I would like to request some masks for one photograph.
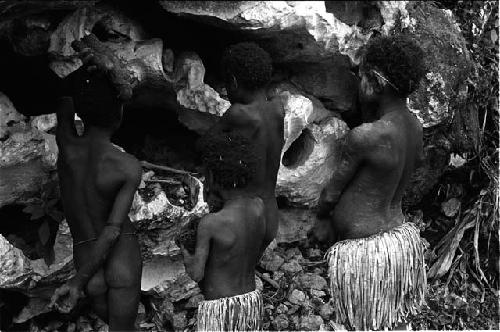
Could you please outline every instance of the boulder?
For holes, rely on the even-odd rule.
[[[28,119],[16,111],[8,97],[0,93],[0,134],[3,138],[0,142],[0,207],[10,204],[25,204],[32,198],[38,196],[43,185],[50,180],[52,172],[55,168],[58,151],[54,136],[45,132],[52,128],[53,119],[47,123],[38,118],[32,119],[30,124]]]
[[[346,24],[334,14],[327,11],[324,2],[280,1],[241,1],[228,4],[215,1],[196,1],[192,2],[160,0],[160,4],[166,11],[230,30],[238,30],[246,32],[250,38],[256,41],[269,52],[275,63],[316,62],[324,60],[335,54],[346,54],[353,58],[358,48],[368,40],[372,32],[368,31],[364,32],[359,26]],[[394,16],[400,13],[403,6],[390,5],[390,1],[378,1],[377,5],[384,19],[383,26],[381,20],[376,28],[383,30],[389,30],[395,23]]]
[[[335,148],[333,143],[347,132],[347,125],[333,112],[328,111],[317,99],[303,92],[294,85],[287,83],[282,83],[270,88],[268,92],[268,96],[280,98],[285,109],[284,128],[284,135],[285,141],[282,151],[281,163],[277,180],[276,195],[285,198],[290,205],[304,207],[315,206],[321,190],[330,177],[335,165]]]
[[[16,248],[0,235],[0,255],[2,259],[0,282],[0,289],[5,289],[17,291],[25,295],[29,298],[28,304],[14,318],[14,322],[18,323],[22,323],[34,317],[50,310],[47,306],[54,291],[57,287],[66,281],[74,274],[72,250],[73,245],[71,235],[67,223],[64,221],[60,223],[54,246],[55,258],[53,263],[49,265],[42,259],[31,260],[24,255],[21,250]]]
[[[230,102],[221,98],[217,92],[211,87],[204,83],[205,68],[201,59],[196,53],[181,53],[176,60],[175,66],[176,70],[175,76],[176,80],[177,100],[180,105],[188,109],[200,111],[199,112],[222,116],[226,110],[230,107]]]
[[[327,288],[327,282],[324,278],[317,274],[311,273],[305,273],[301,275],[300,275],[297,280],[298,285],[303,289],[308,290],[314,289],[315,290],[326,290]]]
[[[189,301],[191,297],[199,295],[200,291],[197,284],[186,274],[180,249],[175,242],[175,238],[180,234],[182,229],[190,222],[208,213],[208,205],[203,199],[203,185],[200,180],[188,174],[175,176],[162,175],[161,171],[144,171],[143,180],[134,198],[129,216],[136,228],[140,239],[143,261],[141,289],[145,294],[151,295],[150,300],[154,311],[156,327],[163,330],[166,323],[175,324],[183,324],[184,320],[174,313],[184,309],[183,300]],[[176,196],[187,191],[187,197],[183,196],[180,198]],[[185,190],[177,190],[180,182]],[[161,186],[161,181],[168,181],[165,185]]]
[[[456,108],[465,98],[467,93],[466,78],[472,68],[470,56],[464,39],[456,22],[450,12],[439,9],[430,3],[422,2],[413,2],[407,6],[411,23],[407,28],[401,30],[411,32],[424,51],[429,71],[423,79],[417,91],[410,96],[409,103],[410,108],[422,123],[425,129],[450,120]]]
[[[283,152],[282,165],[279,170],[278,175],[276,191],[276,195],[285,197],[289,203],[294,206],[311,207],[316,206],[322,189],[330,179],[336,165],[336,149],[334,142],[344,136],[347,131],[347,125],[343,121],[336,117],[330,117],[317,124],[313,123],[302,129],[301,133],[297,139],[291,144],[289,149]]]
[[[300,328],[301,330],[310,331],[318,331],[323,323],[323,319],[320,317],[322,316],[315,315],[305,315],[301,317],[300,322]]]

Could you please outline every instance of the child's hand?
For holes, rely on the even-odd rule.
[[[73,278],[65,284],[58,288],[54,293],[49,304],[49,308],[54,308],[62,313],[69,313],[76,305],[79,299],[84,297],[84,294],[81,288],[77,286]]]

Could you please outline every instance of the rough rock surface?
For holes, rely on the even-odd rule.
[[[2,265],[0,271],[0,289],[7,289],[17,291],[31,298],[27,305],[13,320],[17,323],[21,323],[42,313],[50,311],[47,307],[53,292],[59,285],[69,279],[74,273],[72,257],[72,240],[66,221],[60,223],[54,246],[55,257],[54,261],[51,265],[47,265],[43,259],[31,260],[25,256],[21,250],[16,248],[0,235],[0,257],[2,257]]]
[[[53,127],[38,118],[33,118],[30,126],[28,119],[16,111],[7,97],[0,92],[0,132],[2,139],[0,143],[0,207],[13,203],[20,204],[25,203],[40,191],[42,185],[50,179],[50,173],[54,170],[57,157],[57,147],[54,136],[45,132]],[[37,126],[43,130],[36,129]]]
[[[453,115],[454,107],[463,101],[467,92],[465,79],[471,69],[471,62],[464,39],[453,17],[445,11],[438,9],[430,4],[424,2],[407,5],[411,23],[407,28],[415,37],[424,51],[429,70],[418,89],[410,98],[409,106],[420,120],[425,128],[431,127],[449,120]]]
[[[333,14],[326,11],[325,2],[315,1],[271,1],[247,1],[233,2],[226,4],[214,1],[196,1],[192,2],[176,1],[160,1],[161,5],[169,12],[198,19],[210,24],[225,27],[229,29],[240,29],[246,31],[270,53],[274,61],[278,63],[297,62],[316,62],[325,59],[334,54],[346,54],[354,58],[356,51],[370,38],[371,32],[363,33],[359,27],[346,24]],[[381,1],[379,6],[386,23],[378,29],[389,30],[395,22],[393,16],[405,7],[390,5],[388,1]]]
[[[154,179],[163,180],[167,178],[151,171],[143,172],[143,181],[134,199],[129,216],[136,228],[140,238],[143,261],[141,288],[144,293],[150,296],[152,305],[156,308],[154,321],[158,329],[164,329],[166,324],[183,325],[178,321],[179,317],[174,315],[174,311],[184,310],[184,304],[179,302],[187,300],[199,294],[200,290],[195,282],[188,277],[185,271],[180,248],[175,244],[175,239],[180,233],[183,227],[196,218],[201,217],[208,212],[208,206],[203,199],[203,184],[195,177],[188,175],[177,176],[177,180],[185,185],[189,191],[186,197],[182,195],[183,205],[177,205],[173,202],[181,200],[177,197],[167,197],[173,193],[168,188],[159,186]],[[189,200],[191,205],[186,205]],[[174,193],[180,193],[177,189]]]
[[[326,248],[311,247],[307,236],[315,221],[314,213],[304,208],[313,207],[321,189],[335,168],[335,149],[332,143],[346,133],[347,127],[334,111],[346,113],[355,109],[356,79],[348,69],[359,61],[357,53],[376,29],[384,34],[409,30],[417,35],[433,66],[420,88],[409,100],[410,105],[429,132],[442,123],[447,123],[465,91],[460,87],[468,66],[467,52],[460,34],[453,21],[445,12],[424,4],[402,1],[350,2],[244,1],[226,3],[211,1],[158,1],[165,11],[229,31],[237,31],[242,38],[255,41],[270,53],[280,76],[268,94],[282,98],[285,108],[285,144],[276,192],[295,207],[282,210],[276,244],[267,251],[260,264],[264,276],[281,285],[277,290],[264,279],[264,291],[271,292],[265,303],[267,329],[331,329],[332,308],[324,284],[327,277],[322,255]],[[153,38],[155,31],[145,31],[140,24],[116,9],[91,1],[0,2],[0,37],[6,37],[18,54],[28,56],[49,54],[53,71],[63,77],[81,65],[70,45],[98,25],[115,34],[100,38],[125,61],[140,83],[134,91],[132,104],[159,107],[168,112],[177,110],[180,123],[199,134],[205,132],[229,106],[222,93],[205,83],[205,65],[198,54],[170,49],[169,40]],[[181,329],[194,326],[196,305],[203,298],[194,282],[187,277],[175,239],[182,225],[207,212],[201,193],[201,184],[196,178],[184,177],[181,182],[198,190],[190,207],[171,200],[171,192],[147,181],[135,200],[130,214],[137,228],[143,250],[144,264],[142,289],[145,300],[139,319],[141,328],[146,330]],[[0,93],[0,206],[28,203],[54,171],[57,150],[52,133],[56,123],[54,115],[27,118],[16,111],[7,97]],[[46,302],[56,284],[65,281],[71,274],[71,239],[65,227],[59,229],[55,245],[56,263],[49,267],[41,260],[30,260],[0,235],[0,254],[3,264],[0,273],[0,288],[15,289],[30,297],[29,303],[14,320],[21,322],[46,310]],[[417,172],[405,197],[405,205],[415,204],[436,182],[449,160],[450,141],[442,135],[433,135],[425,141],[426,163]],[[103,323],[96,318],[83,316],[67,330],[105,330]],[[20,18],[25,34],[18,34],[13,18]],[[50,285],[47,292],[37,293],[43,283]],[[46,21],[55,10],[61,14],[59,18]],[[51,10],[48,16],[34,15]],[[60,328],[56,321],[49,330]]]
[[[334,142],[345,135],[347,131],[347,126],[343,121],[336,117],[331,117],[317,124],[313,123],[304,128],[299,137],[289,149],[296,148],[296,156],[289,164],[281,166],[278,173],[278,178],[276,191],[276,195],[286,197],[289,203],[293,205],[300,206],[312,207],[316,205],[321,191],[329,180],[335,167],[336,156]],[[283,156],[286,157],[286,150]]]

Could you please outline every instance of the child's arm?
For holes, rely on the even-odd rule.
[[[212,225],[213,221],[211,215],[208,215],[202,218],[198,226],[195,252],[192,256],[184,247],[181,248],[183,253],[185,267],[188,274],[194,281],[198,282],[202,280],[204,276],[205,265],[208,258],[210,247],[210,242],[212,235]]]
[[[56,140],[59,147],[77,136],[77,134],[74,122],[75,112],[72,97],[68,96],[63,96],[58,99],[58,103],[56,107],[57,123],[56,136]]]

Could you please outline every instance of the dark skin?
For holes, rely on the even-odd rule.
[[[368,69],[363,71],[360,90],[360,99],[363,105],[369,106],[369,113],[364,110],[366,118],[373,118],[373,122],[363,124],[351,130],[340,143],[340,155],[339,168],[332,174],[332,178],[320,195],[318,218],[331,218],[331,228],[337,241],[346,239],[363,238],[381,232],[389,230],[402,224],[404,218],[401,206],[402,196],[413,172],[423,159],[422,127],[418,120],[410,113],[406,105],[406,96],[400,96],[395,89],[382,79],[370,73]]]
[[[63,312],[69,312],[85,292],[91,300],[93,309],[107,323],[112,331],[136,330],[134,326],[139,300],[142,265],[139,244],[136,236],[131,234],[136,231],[127,216],[136,190],[140,183],[142,171],[138,159],[117,149],[110,140],[113,133],[119,126],[119,122],[107,127],[89,124],[85,124],[85,133],[81,136],[77,135],[74,124],[75,109],[72,97],[62,97],[57,112],[58,125],[56,136],[59,149],[58,170],[62,199],[66,218],[75,244],[91,239],[97,239],[74,246],[74,262],[77,272],[75,276],[55,292],[51,304]]]
[[[253,196],[248,196],[245,190],[223,190],[218,193],[224,200],[223,208],[219,212],[209,214],[203,217],[198,226],[195,254],[191,255],[186,249],[182,248],[186,270],[189,276],[200,284],[206,300],[209,300],[240,295],[255,290],[255,267],[260,257],[260,250],[264,241],[266,230],[265,206],[261,198]]]
[[[248,89],[238,82],[235,77],[231,76],[226,83],[229,98],[232,104],[212,130],[218,130],[227,131],[234,130],[248,139],[258,147],[255,152],[259,161],[254,178],[245,189],[246,194],[259,196],[264,202],[266,221],[266,232],[260,252],[262,254],[267,246],[275,237],[277,233],[279,216],[275,193],[277,175],[280,165],[281,151],[284,144],[284,110],[281,101],[277,98],[268,101],[264,88],[253,90]],[[209,195],[218,196],[212,191]]]

